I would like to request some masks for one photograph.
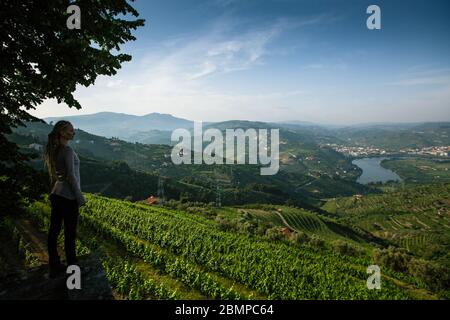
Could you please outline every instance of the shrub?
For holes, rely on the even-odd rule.
[[[243,233],[250,234],[254,234],[256,229],[256,225],[248,221],[246,221],[244,222],[239,224],[239,231]]]
[[[310,237],[305,233],[301,231],[297,232],[293,232],[291,235],[289,240],[294,243],[297,244],[303,244],[307,243],[310,239]]]
[[[228,220],[224,218],[221,216],[216,216],[215,221],[218,222],[219,229],[223,231],[226,231],[234,229],[234,225]]]
[[[309,245],[315,248],[321,249],[325,247],[325,241],[319,237],[315,235],[312,235],[309,241]]]
[[[267,229],[265,234],[267,238],[268,238],[271,240],[280,240],[284,237],[283,236],[281,232],[279,227],[273,227],[268,229]]]
[[[342,255],[353,256],[357,256],[361,254],[361,250],[354,246],[344,241],[340,240],[336,240],[332,242],[332,244],[333,250]]]
[[[438,292],[444,290],[448,290],[450,287],[450,271],[448,268],[433,262],[428,261],[423,259],[412,259],[408,269],[409,273],[413,276],[423,281],[426,286],[431,290]]]
[[[399,249],[392,247],[387,248],[389,249],[375,249],[373,252],[373,259],[375,264],[388,267],[395,271],[404,272],[408,270],[408,266],[410,262],[412,257],[406,253],[404,249]]]
[[[252,219],[252,215],[248,212],[244,212],[242,217],[246,220],[248,220]]]
[[[255,233],[261,236],[264,236],[266,232],[267,228],[268,229],[267,225],[263,224],[258,224],[257,229],[256,227]]]

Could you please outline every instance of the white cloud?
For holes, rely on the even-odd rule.
[[[67,110],[66,115],[92,113],[102,111],[125,112],[135,114],[144,114],[155,111],[166,112],[192,119],[217,120],[221,117],[230,118],[251,118],[255,111],[256,106],[261,105],[268,110],[271,104],[276,104],[285,96],[292,96],[292,92],[265,92],[259,95],[243,95],[223,92],[222,88],[214,88],[209,81],[209,77],[251,69],[264,63],[264,56],[270,53],[270,43],[285,31],[305,24],[316,23],[317,19],[307,20],[303,22],[281,19],[239,32],[243,22],[229,17],[223,17],[214,22],[209,31],[199,35],[187,34],[166,40],[158,47],[153,44],[148,55],[130,64],[125,64],[115,77],[99,77],[94,86],[88,88],[78,87],[75,95],[83,107],[82,111],[70,110],[51,101],[45,102],[34,114],[41,117],[61,114],[61,110]]]
[[[431,120],[437,116],[449,120],[448,105],[450,98],[450,69],[426,70],[418,69],[393,78],[388,85],[377,88],[362,88],[355,90],[353,80],[350,87],[343,81],[331,87],[323,86],[323,82],[309,85],[307,79],[302,79],[309,89],[295,86],[296,77],[293,72],[285,74],[292,78],[293,83],[286,89],[274,89],[271,85],[260,87],[260,92],[244,94],[248,85],[239,75],[249,75],[246,71],[264,66],[268,57],[278,53],[280,49],[273,44],[284,32],[325,21],[329,18],[322,16],[300,21],[281,19],[262,25],[254,24],[250,29],[241,27],[244,22],[228,17],[220,19],[213,24],[208,32],[201,34],[186,34],[171,38],[147,48],[148,54],[125,64],[115,77],[98,77],[95,86],[87,88],[79,87],[75,95],[83,106],[82,110],[69,109],[52,101],[47,101],[32,114],[40,117],[85,114],[103,111],[122,112],[139,115],[155,112],[169,113],[192,120],[215,121],[235,119],[246,119],[267,121],[288,120],[302,120],[343,124],[391,119],[408,121]],[[349,67],[343,62],[326,60],[310,64],[296,70],[306,70],[336,73]],[[220,84],[225,77],[233,84],[226,91]],[[406,92],[410,86],[416,86],[413,93]],[[427,84],[433,84],[432,89],[423,90]],[[272,75],[265,72],[266,81]]]
[[[433,69],[417,71],[408,73],[400,76],[400,79],[393,81],[388,83],[388,85],[399,86],[412,86],[435,85],[445,85],[450,84],[450,69],[446,68],[441,69]]]

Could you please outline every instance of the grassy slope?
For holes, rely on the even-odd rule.
[[[282,204],[289,199],[303,205],[316,205],[323,198],[334,196],[342,196],[366,192],[366,188],[354,182],[357,175],[357,171],[346,158],[332,150],[319,147],[316,140],[307,132],[299,132],[288,130],[280,130],[280,172],[274,176],[261,176],[257,165],[188,165],[176,166],[170,160],[171,146],[135,144],[119,140],[113,140],[90,134],[81,130],[76,130],[76,137],[72,144],[80,156],[103,162],[109,163],[114,160],[126,162],[134,170],[139,170],[168,177],[175,181],[203,187],[201,194],[193,189],[187,190],[190,200],[214,201],[217,181],[225,194],[223,198],[225,203],[230,200],[228,204],[261,202]],[[17,128],[9,138],[25,147],[33,142],[43,143],[52,127],[43,123],[34,123],[25,128]],[[119,190],[105,194],[112,197],[119,193],[122,198],[129,195]],[[42,163],[36,163],[36,167],[43,168]],[[139,198],[137,194],[132,194],[133,199]],[[99,185],[100,190],[107,184]],[[247,125],[253,126],[254,122]],[[87,179],[82,179],[83,184]],[[94,188],[88,190],[94,192]]]
[[[348,224],[353,224],[372,233],[377,236],[390,241],[397,245],[405,248],[412,253],[429,259],[433,259],[450,266],[450,201],[450,184],[439,184],[414,187],[409,187],[401,190],[380,195],[369,195],[359,199],[351,197],[328,201],[322,208],[335,215],[338,220]]]
[[[112,208],[120,211],[120,207],[124,206],[124,208],[136,208],[136,214],[145,214],[150,220],[154,219],[158,219],[157,216],[160,215],[164,216],[165,221],[170,221],[171,217],[175,219],[173,223],[179,224],[182,223],[187,223],[192,224],[193,231],[196,227],[204,228],[204,231],[214,229],[218,227],[213,221],[194,215],[182,212],[158,208],[149,208],[143,205],[133,205],[114,200],[97,197],[90,197],[90,198],[95,206],[98,198],[103,204],[105,200],[109,202]],[[349,276],[341,272],[345,269],[333,269],[334,264],[340,264],[345,260],[346,268],[354,268],[354,272],[358,273],[364,271],[367,263],[371,261],[364,262],[365,258],[356,258],[344,257],[336,255],[332,252],[326,251],[322,252],[306,248],[298,248],[299,259],[309,259],[315,256],[314,263],[318,269],[316,270],[327,270],[331,267],[334,271],[326,276],[329,285],[334,282],[329,277],[345,277]],[[256,236],[248,238],[244,238],[240,235],[233,235],[229,232],[223,233],[218,230],[215,233],[218,238],[222,237],[236,237],[235,243],[239,246],[240,244],[251,245],[259,246],[261,250],[264,250],[267,241]],[[285,257],[281,254],[282,250],[280,249],[284,248],[290,252],[297,251],[296,247],[286,246],[286,244],[282,242],[270,242],[271,251],[267,251],[267,258],[270,259],[272,250],[277,257],[276,259],[280,261],[280,267]],[[182,233],[170,234],[171,227],[170,226],[167,232],[167,236],[179,238],[176,241],[184,242]],[[318,285],[323,286],[325,279],[320,278],[326,274],[314,273],[315,281],[318,281]],[[398,284],[400,288],[404,287],[405,283],[399,280]],[[339,292],[341,289],[332,287],[329,289],[335,292]],[[418,297],[414,292],[414,290],[407,291],[414,297]],[[159,234],[155,239],[159,238],[164,239],[165,237]],[[170,249],[170,244],[165,243],[165,247]],[[319,266],[322,261],[327,264]],[[294,266],[298,262],[291,261]],[[392,281],[390,285],[394,285],[395,281]],[[237,246],[236,250],[240,251]],[[150,216],[154,216],[154,218],[150,218]],[[201,241],[200,238],[196,241]],[[165,222],[167,223],[171,224],[171,222]],[[306,272],[305,276],[308,277]]]
[[[331,241],[339,239],[343,240],[366,247],[370,247],[370,242],[379,242],[379,239],[375,239],[371,234],[350,228],[343,224],[339,223],[334,219],[309,211],[305,209],[285,206],[261,206],[263,207],[249,205],[240,207],[228,207],[218,210],[218,214],[232,220],[244,222],[247,221],[257,224],[264,224],[270,226],[288,227],[298,232],[303,232],[310,236],[315,235],[327,241]]]
[[[381,165],[386,168],[394,171],[407,183],[419,183],[423,184],[430,183],[446,183],[450,182],[450,160],[442,159],[438,160],[428,159],[393,159],[382,161]]]

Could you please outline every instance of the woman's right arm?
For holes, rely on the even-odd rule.
[[[73,192],[74,193],[79,206],[85,205],[86,201],[79,187],[75,176],[74,169],[74,153],[72,148],[70,147],[69,147],[65,149],[64,157],[64,161],[66,166],[66,179]]]

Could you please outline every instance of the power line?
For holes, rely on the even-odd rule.
[[[214,169],[215,176],[216,188],[216,207],[221,207],[221,191],[219,183],[219,178],[218,180],[216,169]]]
[[[164,189],[163,178],[162,180],[160,176],[158,176],[158,183],[157,192],[157,196],[160,200],[160,203],[164,203],[165,202]]]

